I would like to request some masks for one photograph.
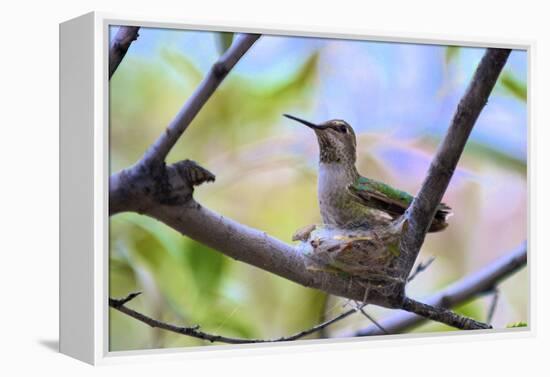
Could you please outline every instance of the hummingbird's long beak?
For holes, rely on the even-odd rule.
[[[296,121],[305,125],[315,130],[323,130],[327,128],[327,126],[316,125],[316,124],[310,122],[296,117],[288,114],[283,114],[283,116]]]

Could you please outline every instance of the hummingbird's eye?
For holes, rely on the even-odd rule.
[[[346,126],[342,125],[343,126],[339,126],[337,129],[338,132],[346,134],[348,131]]]

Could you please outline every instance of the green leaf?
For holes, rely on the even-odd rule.
[[[521,101],[526,102],[527,96],[527,89],[526,84],[517,78],[509,71],[505,71],[500,75],[499,82],[502,87],[510,94]]]

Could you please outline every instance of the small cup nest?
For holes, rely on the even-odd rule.
[[[311,225],[297,231],[293,237],[293,241],[301,241],[298,245],[299,251],[306,255],[309,262],[307,268],[312,269],[346,274],[363,280],[393,282],[403,282],[402,275],[398,269],[399,249],[400,238],[405,221],[402,217],[389,224],[368,228],[346,229],[328,225]]]

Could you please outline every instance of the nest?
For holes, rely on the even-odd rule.
[[[396,283],[404,284],[403,274],[399,267],[400,250],[399,246],[403,227],[406,222],[402,217],[389,224],[368,228],[345,229],[327,225],[311,225],[296,232],[292,239],[299,242],[298,248],[307,258],[309,269],[345,274],[366,282],[370,285],[375,281],[378,287],[387,283]]]

